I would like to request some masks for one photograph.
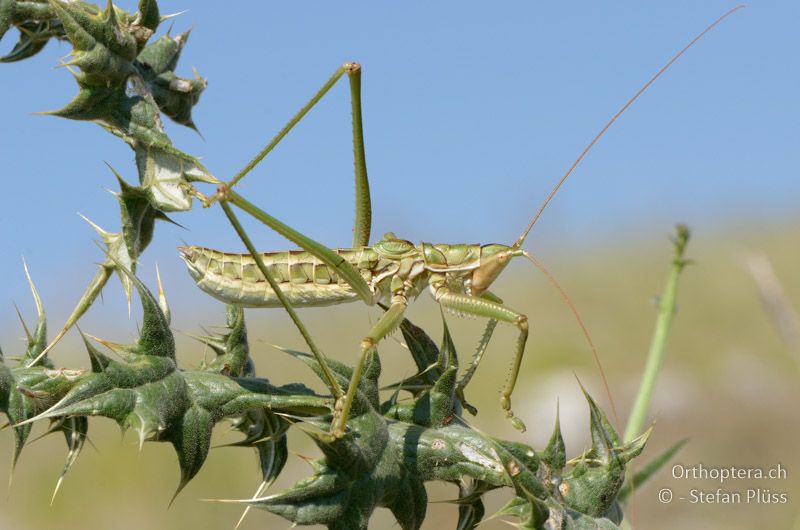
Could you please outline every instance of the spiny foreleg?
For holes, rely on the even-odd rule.
[[[466,409],[473,415],[477,415],[477,409],[466,401],[464,390],[471,380],[475,373],[481,361],[491,339],[498,320],[490,318],[487,323],[483,334],[473,355],[469,365],[457,385],[456,394],[462,405]],[[479,297],[501,304],[503,303],[502,299],[487,290]]]
[[[513,366],[509,378],[501,391],[500,402],[502,408],[514,427],[522,431],[526,429],[524,423],[515,416],[511,408],[511,396],[516,384],[528,335],[528,318],[498,302],[483,298],[460,294],[452,291],[447,286],[444,280],[430,284],[435,300],[445,308],[469,315],[487,318],[514,324],[519,329],[519,333]]]

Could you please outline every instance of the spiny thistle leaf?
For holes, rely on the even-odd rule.
[[[0,0],[0,39],[4,36],[14,21],[15,10],[16,4],[16,0]]]
[[[366,529],[371,514],[379,506],[390,508],[403,529],[418,529],[424,518],[427,500],[422,480],[415,478],[405,466],[402,453],[389,447],[390,435],[387,422],[375,410],[377,399],[372,397],[376,393],[380,368],[380,362],[376,352],[372,352],[367,359],[358,399],[349,424],[352,433],[341,439],[331,440],[327,437],[313,436],[325,457],[315,464],[315,475],[298,483],[292,488],[280,494],[244,502],[281,515],[298,524],[327,524],[330,529]],[[331,369],[347,383],[349,369],[338,363],[331,363]],[[313,368],[317,368],[314,359],[303,358]]]
[[[229,445],[243,447],[252,447],[257,450],[265,488],[272,484],[280,473],[288,459],[288,447],[286,434],[291,424],[286,418],[279,416],[267,409],[250,410],[240,418],[234,422],[235,428],[246,435],[245,439]]]
[[[52,11],[46,0],[0,0],[0,40],[12,25],[21,25],[30,20],[45,20],[53,18],[55,16]]]
[[[440,367],[430,370],[431,374],[441,372],[439,379],[434,382],[432,386],[421,391],[414,392],[414,398],[410,401],[398,403],[386,403],[382,408],[386,417],[428,427],[440,427],[451,422],[458,412],[456,408],[456,376],[457,366],[451,365],[442,372]],[[452,362],[456,362],[454,356],[442,355],[442,358]],[[401,383],[397,388],[403,388]],[[443,354],[446,349],[442,349]]]
[[[564,522],[563,511],[563,507],[557,505],[551,516],[551,510],[544,501],[522,490],[522,495],[518,495],[499,511],[500,515],[515,517],[519,522],[509,523],[519,529],[532,530],[543,530],[547,528],[546,523],[551,519],[558,521],[559,525],[551,528],[562,528]]]
[[[129,252],[123,233],[108,232],[84,216],[80,216],[97,232],[105,246],[106,259],[100,264],[98,271],[79,301],[69,321],[76,322],[91,305],[99,294],[112,273],[116,272],[122,285],[129,304],[132,296],[133,283],[131,279],[121,268],[135,272],[136,268],[136,262]]]
[[[460,413],[460,409],[457,404],[469,410],[472,415],[477,414],[477,410],[466,401],[462,388],[454,380],[452,385],[443,379],[444,373],[454,368],[456,372],[459,365],[457,352],[445,319],[442,313],[443,337],[439,348],[424,331],[405,318],[399,327],[418,369],[418,373],[386,388],[391,389],[408,391],[416,398],[422,398],[422,401],[430,399],[433,386],[438,385],[447,387],[446,391],[439,389],[438,394],[441,399],[457,400],[457,403],[441,403],[440,410],[451,409],[442,418]],[[416,405],[402,404],[398,407],[413,409]],[[395,403],[387,404],[383,407],[384,412]]]
[[[64,325],[53,342],[47,346],[47,351],[70,329],[91,306],[104,287],[112,273],[116,272],[119,277],[130,307],[133,284],[132,280],[119,266],[135,273],[138,258],[152,239],[155,220],[162,220],[172,222],[164,213],[152,206],[151,195],[144,188],[128,185],[114,169],[109,167],[119,181],[120,191],[116,194],[119,203],[122,226],[122,233],[108,232],[85,217],[80,216],[91,225],[100,236],[106,248],[106,259],[101,263],[97,272],[90,282]]]
[[[117,178],[120,188],[120,192],[116,194],[119,202],[123,237],[129,254],[135,262],[152,239],[155,221],[160,220],[171,221],[164,213],[153,207],[152,197],[146,188],[129,185],[114,169],[108,166]]]
[[[79,92],[63,109],[46,113],[70,119],[94,121],[113,134],[121,138],[135,150],[140,184],[147,192],[151,199],[153,208],[160,211],[185,211],[192,207],[190,188],[191,182],[199,181],[213,183],[218,183],[197,159],[173,147],[169,137],[164,133],[157,103],[148,87],[141,78],[135,77],[130,80],[132,95],[128,94],[125,84],[110,87],[79,84]]]
[[[495,488],[483,481],[470,479],[468,480],[463,479],[458,483],[459,491],[459,498],[456,502],[459,506],[459,517],[457,523],[456,530],[473,530],[479,525],[485,515],[485,508],[482,498],[484,493]]]
[[[226,311],[228,333],[204,336],[195,336],[194,338],[211,348],[217,356],[204,366],[205,370],[238,377],[255,375],[254,366],[249,354],[249,346],[247,340],[247,333],[243,308],[228,304]]]
[[[122,233],[114,233],[106,231],[88,219],[82,216],[95,230],[101,237],[106,247],[106,259],[100,266],[100,270],[79,301],[65,329],[75,322],[89,307],[104,286],[112,271],[117,272],[130,305],[133,283],[131,277],[122,270],[126,269],[135,273],[138,257],[152,239],[156,219],[171,221],[164,213],[152,207],[148,194],[143,188],[130,186],[113,168],[109,167],[119,181],[120,191],[116,195],[118,199],[122,224]]]
[[[210,447],[211,436],[214,424],[214,418],[208,410],[198,407],[192,406],[185,412],[179,429],[175,428],[172,433],[168,434],[178,456],[181,475],[179,484],[173,496],[173,500],[200,469],[205,461]]]
[[[434,364],[443,371],[437,380],[414,398],[413,412],[421,412],[424,403],[430,413],[391,416],[379,413],[378,384],[381,368],[377,351],[368,355],[346,435],[338,440],[309,431],[324,455],[313,464],[314,474],[283,492],[242,502],[279,514],[298,524],[324,524],[333,529],[365,529],[376,507],[390,508],[402,529],[420,529],[428,503],[423,483],[435,480],[459,484],[459,529],[473,528],[484,518],[483,493],[499,487],[513,487],[516,496],[500,513],[515,518],[517,527],[538,530],[573,529],[615,529],[619,516],[615,500],[627,462],[641,451],[649,433],[621,447],[618,436],[588,393],[593,439],[593,449],[578,459],[574,469],[562,476],[565,452],[558,421],[547,449],[541,455],[524,443],[497,440],[463,424],[455,412],[455,356],[445,353]],[[0,399],[17,435],[17,457],[30,432],[31,423],[42,418],[55,421],[50,432],[62,432],[67,437],[69,452],[64,472],[70,468],[85,442],[89,416],[98,415],[115,419],[123,428],[133,427],[141,440],[170,441],[179,457],[180,479],[176,494],[199,472],[208,454],[213,426],[229,417],[246,438],[234,444],[258,449],[264,481],[261,491],[278,476],[288,457],[285,434],[290,425],[287,415],[326,433],[330,428],[333,400],[297,384],[276,387],[253,375],[242,309],[228,307],[228,332],[203,338],[218,356],[200,370],[178,370],[174,360],[174,344],[162,306],[136,277],[122,269],[140,293],[144,315],[139,340],[128,346],[102,341],[122,356],[119,362],[98,351],[85,337],[92,370],[50,370],[40,366],[14,368],[0,367]],[[353,369],[333,360],[330,368],[345,387]],[[291,352],[318,373],[322,374],[315,360],[306,354]],[[231,377],[231,368],[244,377]]]
[[[271,485],[280,473],[288,459],[288,443],[285,435],[291,424],[287,419],[267,409],[253,409],[234,420],[234,427],[245,435],[244,439],[229,445],[255,448],[259,456],[263,480],[262,485],[259,489],[259,494]],[[216,353],[216,357],[207,365],[201,368],[207,371],[238,377],[255,377],[255,367],[250,355],[244,316],[244,310],[240,307],[228,305],[226,311],[228,333],[212,335],[196,338],[208,346]]]
[[[298,524],[326,524],[331,529],[366,529],[370,516],[378,506],[390,508],[402,529],[418,529],[421,525],[426,511],[427,497],[422,480],[416,477],[405,465],[402,451],[396,451],[396,440],[391,445],[387,423],[374,410],[351,419],[349,426],[351,430],[360,434],[329,442],[316,439],[325,457],[315,465],[316,473],[283,493],[247,502],[253,505],[280,515]]]
[[[32,399],[26,401],[12,394],[20,413],[15,414],[13,406],[9,406],[9,416],[17,431],[20,449],[27,437],[32,420],[69,417],[104,416],[114,419],[123,429],[132,428],[137,432],[141,443],[146,440],[169,441],[175,447],[181,471],[181,477],[176,495],[201,468],[208,454],[213,426],[224,418],[237,418],[252,412],[256,414],[265,409],[298,415],[330,413],[330,400],[293,385],[290,390],[274,387],[265,381],[254,378],[235,379],[221,373],[178,371],[175,363],[174,340],[160,305],[146,287],[127,270],[123,269],[140,293],[144,315],[139,340],[131,345],[107,344],[123,357],[123,361],[116,361],[101,353],[86,340],[92,367],[92,372],[80,372],[69,383],[68,388],[49,388],[64,382],[66,373],[59,379],[46,372],[43,379],[36,367],[26,369],[40,379],[20,379],[29,394],[47,396],[47,401],[39,405]],[[284,435],[285,427],[273,421],[258,426],[264,432],[272,431],[278,442],[277,451],[281,450],[279,437]],[[282,467],[280,454],[269,470],[265,463],[263,468],[270,477],[278,473]],[[250,446],[266,443],[264,438],[245,440]],[[83,441],[76,439],[70,447],[71,453]],[[2,386],[10,386],[11,382],[5,381]]]
[[[8,54],[0,58],[0,63],[10,63],[20,61],[32,57],[43,49],[52,37],[58,40],[67,40],[63,26],[58,18],[48,20],[40,20],[25,22],[16,25],[19,32],[19,37],[17,42]],[[4,0],[0,0],[1,5]]]
[[[147,137],[154,132],[145,128],[136,130],[144,136],[143,141],[134,137],[122,136],[125,141],[131,140],[136,154],[136,161],[141,185],[147,189],[152,198],[154,207],[165,212],[190,210],[192,206],[191,182],[219,183],[197,159],[182,152],[162,141],[168,137],[153,134],[152,143],[147,143]],[[154,104],[147,101],[146,106],[151,109]]]
[[[566,447],[561,433],[560,424],[560,408],[557,408],[556,420],[553,432],[546,448],[542,455],[542,459],[553,469],[561,470],[566,464]]]
[[[606,416],[591,397],[586,390],[582,387],[583,392],[590,408],[590,420],[592,444],[591,456],[602,461],[607,461],[613,457],[615,449],[621,445],[621,440]]]
[[[0,412],[5,413],[14,430],[15,444],[13,462],[14,468],[31,433],[31,424],[17,425],[44,411],[62,398],[85,374],[86,370],[53,369],[49,360],[45,356],[29,366],[31,360],[39,357],[47,341],[44,309],[43,305],[26,266],[25,270],[35,302],[37,313],[37,325],[32,335],[23,322],[27,339],[26,352],[20,359],[18,365],[12,368],[7,367],[0,354]],[[77,458],[82,448],[88,427],[83,421],[61,418],[54,418],[54,424],[47,434],[55,432],[64,432],[69,450],[66,463],[57,484],[56,491],[64,476]]]
[[[365,363],[363,374],[351,408],[351,414],[357,415],[363,412],[379,407],[379,392],[376,373],[380,373],[380,364],[378,358],[370,355]],[[350,367],[333,359],[327,359],[328,365],[337,381],[346,392],[353,371]],[[324,380],[324,375],[315,358],[306,353],[276,346],[276,348],[306,363],[320,379]]]
[[[132,355],[143,355],[165,357],[175,361],[175,348],[174,337],[169,327],[169,322],[158,301],[133,273],[121,263],[115,262],[117,269],[127,276],[136,287],[139,293],[143,310],[143,318],[139,341],[126,350]]]
[[[27,440],[30,433],[31,424],[18,425],[46,410],[64,396],[85,374],[85,370],[69,370],[65,369],[53,370],[40,365],[29,368],[21,365],[9,371],[3,370],[3,380],[10,375],[11,381],[5,380],[2,386],[10,385],[5,401],[6,405],[3,409],[14,429],[15,435],[15,442],[14,463],[16,463]]]
[[[456,413],[455,408],[456,367],[452,367],[445,371],[433,387],[420,393],[410,402],[402,402],[389,408],[384,414],[390,418],[413,423],[430,427],[440,427],[452,421]]]
[[[439,349],[433,340],[420,328],[407,319],[403,319],[401,323],[400,328],[407,346],[417,367],[419,374],[425,374],[424,381],[417,385],[409,385],[412,389],[416,386],[432,385],[440,374],[435,373],[428,375],[428,370],[438,362],[440,356]]]
[[[458,365],[458,360],[454,345],[446,323],[442,316],[444,333],[441,348],[437,348],[423,331],[405,318],[401,326],[404,334],[410,342],[409,347],[419,366],[427,360],[433,360],[431,364],[423,368],[414,376],[389,387],[397,389],[408,389],[414,398],[410,401],[397,403],[393,400],[382,405],[381,410],[387,417],[430,427],[438,427],[449,423],[461,411],[456,409],[456,380]]]
[[[208,83],[195,74],[195,79],[182,79],[173,73],[189,33],[173,37],[166,35],[149,45],[148,41],[162,21],[156,0],[140,0],[138,13],[130,14],[108,2],[104,10],[89,2],[54,0],[0,0],[0,38],[12,24],[20,30],[20,41],[3,61],[10,62],[33,56],[52,38],[68,40],[72,43],[71,59],[65,63],[75,78],[79,91],[62,110],[45,113],[71,119],[93,121],[124,140],[135,152],[140,187],[129,186],[120,179],[121,191],[119,195],[123,224],[124,252],[118,233],[100,231],[109,253],[131,270],[152,238],[154,219],[166,219],[164,212],[189,210],[192,206],[193,182],[219,183],[196,158],[175,148],[166,134],[160,116],[161,111],[177,122],[195,128],[190,112]],[[103,289],[114,267],[107,260],[93,278],[64,326],[45,350],[52,348],[89,308]],[[120,275],[130,301],[132,283]]]
[[[207,85],[207,81],[196,75],[194,79],[181,78],[174,73],[181,52],[189,37],[188,31],[173,38],[168,34],[149,44],[144,48],[137,58],[140,72],[148,86],[160,110],[174,121],[191,128],[195,128],[191,115],[192,109],[197,102]]]
[[[665,465],[679,452],[688,441],[688,439],[682,439],[649,461],[631,477],[624,484],[618,495],[618,500],[624,503],[631,494],[646,483]]]
[[[369,406],[352,417],[348,424],[351,433],[342,439],[313,436],[325,456],[314,464],[315,474],[281,493],[243,502],[279,514],[297,524],[324,524],[331,528],[366,528],[371,514],[379,506],[391,508],[403,529],[418,529],[424,514],[423,483],[428,480],[442,480],[459,483],[467,476],[481,479],[481,492],[471,497],[463,493],[461,524],[468,528],[482,518],[480,500],[482,492],[495,487],[512,486],[517,492],[516,498],[500,513],[517,517],[519,527],[539,530],[561,528],[617,528],[612,522],[596,520],[596,515],[583,513],[577,510],[610,511],[607,504],[585,506],[575,501],[564,506],[555,501],[554,490],[561,482],[561,468],[554,469],[526,444],[496,440],[456,423],[432,427],[416,424],[414,415],[390,422],[376,412],[373,401],[365,398],[361,405]],[[593,477],[593,485],[604,491],[620,484],[616,469],[604,470]],[[549,461],[564,464],[563,444],[557,422],[548,453]],[[376,387],[380,366],[377,354],[373,352],[368,359],[364,389]],[[594,419],[593,426],[609,427],[595,404],[587,396]],[[632,448],[614,450],[618,464],[623,464],[632,454]],[[349,370],[334,361],[331,368],[339,375],[347,375]],[[397,491],[405,491],[403,506],[398,505]],[[328,423],[312,420],[323,431]],[[607,439],[617,437],[612,430],[604,434]],[[568,480],[580,482],[583,478],[567,475]],[[315,361],[308,356],[303,359],[315,368]],[[454,371],[452,367],[441,378],[445,378]],[[397,455],[406,455],[402,461],[397,461]]]
[[[156,0],[139,0],[138,13],[134,21],[134,26],[146,28],[152,33],[156,31],[161,21],[161,18],[158,6]]]
[[[137,57],[137,61],[146,67],[148,72],[153,75],[158,75],[170,71],[174,71],[177,67],[181,52],[189,37],[191,31],[187,31],[178,35],[173,38],[169,33],[150,43],[141,51]]]
[[[43,303],[32,279],[26,263],[23,260],[23,265],[26,277],[34,299],[37,313],[37,324],[33,333],[30,333],[21,315],[19,317],[26,334],[27,342],[27,346],[26,351],[21,360],[21,364],[28,364],[32,361],[37,361],[32,364],[38,364],[47,367],[53,367],[48,358],[41,355],[47,344],[46,320]]]
[[[135,72],[132,62],[137,54],[137,40],[132,36],[125,20],[121,20],[114,5],[109,1],[106,8],[102,13],[90,13],[80,4],[66,3],[59,0],[50,0],[50,5],[62,23],[68,38],[73,45],[72,58],[66,65],[80,67],[81,73],[76,75],[76,79],[82,86],[120,86]]]
[[[296,386],[289,390],[271,385],[265,381],[254,378],[237,379],[219,374],[186,371],[181,374],[185,379],[191,406],[187,408],[182,418],[167,429],[161,439],[172,441],[178,454],[181,468],[181,479],[176,495],[195,475],[204,463],[210,444],[211,432],[214,425],[223,419],[268,409],[277,412],[306,415],[311,414],[330,413],[330,399],[314,395],[310,390],[303,394],[298,393]],[[267,465],[262,459],[262,472],[271,477],[283,468],[278,459]],[[280,451],[282,432],[276,432],[277,452]],[[261,438],[257,441],[241,444],[259,447],[257,443],[267,443],[266,439]]]
[[[592,440],[592,449],[573,460],[574,468],[564,477],[559,489],[567,505],[578,512],[597,517],[607,516],[611,512],[617,512],[616,499],[624,479],[626,463],[641,452],[650,434],[651,430],[627,444],[622,444],[619,436],[613,428],[605,415],[585,390],[583,391],[589,405]]]
[[[58,432],[62,432],[65,438],[68,448],[68,453],[64,467],[58,479],[52,495],[51,503],[55,498],[61,486],[66,475],[76,460],[82,450],[88,435],[88,419],[84,417],[70,417],[56,419],[47,434]]]
[[[163,128],[159,113],[163,112],[177,122],[195,128],[190,112],[208,83],[201,78],[185,79],[173,73],[188,36],[188,32],[173,38],[167,34],[148,46],[147,42],[161,21],[156,0],[140,0],[138,13],[132,15],[108,2],[105,10],[86,2],[0,0],[0,37],[13,24],[20,29],[20,41],[5,60],[9,62],[32,56],[42,48],[49,38],[62,38],[70,41],[73,47],[67,67],[76,67],[78,71],[71,70],[79,88],[78,94],[61,110],[48,113],[70,119],[94,121],[127,142],[136,152],[140,183],[150,193],[154,208],[163,211],[181,211],[191,208],[190,183],[196,181],[217,182],[195,158],[173,147]]]
[[[442,372],[450,366],[458,366],[457,358],[446,322],[442,316],[444,335],[441,348],[420,328],[407,319],[403,319],[400,328],[407,346],[418,369],[418,373],[413,376],[387,388],[403,388],[415,395],[434,384],[440,379]],[[455,360],[451,359],[455,356]]]
[[[179,123],[194,127],[190,112],[207,83],[203,79],[185,80],[174,74],[181,49],[186,41],[187,33],[173,39],[167,35],[148,45],[144,45],[159,22],[158,8],[154,1],[140,2],[140,13],[133,17],[109,3],[103,12],[92,12],[79,3],[64,3],[59,0],[51,0],[53,9],[64,27],[67,37],[73,45],[72,58],[66,65],[78,67],[81,72],[73,72],[80,91],[64,108],[49,114],[71,119],[94,121],[127,142],[136,152],[139,181],[149,195],[153,208],[159,211],[182,211],[191,208],[190,183],[194,181],[217,182],[196,159],[173,147],[163,128],[160,117],[161,111]]]
[[[527,530],[620,530],[618,526],[607,519],[597,519],[573,511],[566,508],[550,497],[545,501],[537,500],[533,503],[526,499],[519,497],[515,497],[498,512],[502,515],[515,518],[520,522],[508,522],[514,527]]]

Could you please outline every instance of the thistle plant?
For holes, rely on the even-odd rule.
[[[643,451],[651,429],[623,440],[590,395],[584,391],[590,413],[591,448],[569,459],[557,418],[548,446],[538,451],[524,443],[503,440],[474,428],[462,415],[471,410],[458,377],[459,357],[446,324],[440,344],[405,318],[399,326],[418,373],[401,381],[384,380],[377,351],[367,352],[343,436],[331,436],[341,395],[316,393],[300,382],[277,386],[256,374],[242,307],[226,305],[227,327],[223,333],[195,337],[216,355],[196,369],[180,368],[166,298],[160,282],[155,296],[136,276],[137,261],[153,238],[157,219],[169,221],[168,214],[192,209],[194,197],[213,202],[194,185],[220,183],[195,157],[176,148],[163,130],[162,115],[193,129],[192,112],[207,84],[203,78],[183,78],[174,73],[189,33],[156,36],[163,19],[155,0],[140,0],[137,13],[129,13],[109,2],[103,9],[89,2],[52,0],[0,0],[0,39],[13,27],[19,31],[19,40],[2,63],[31,59],[53,38],[72,44],[71,59],[64,63],[78,85],[78,92],[63,109],[46,113],[68,119],[93,121],[126,142],[135,153],[137,184],[128,183],[116,169],[121,226],[114,232],[94,225],[104,244],[103,260],[64,326],[48,341],[43,304],[29,275],[37,310],[36,326],[26,330],[27,347],[13,362],[0,364],[0,408],[7,416],[15,437],[15,463],[29,438],[33,423],[49,421],[49,433],[61,433],[67,441],[67,458],[55,491],[85,445],[91,415],[113,418],[123,430],[133,430],[140,441],[170,442],[177,453],[180,475],[175,495],[199,472],[209,454],[212,431],[219,422],[230,422],[243,435],[237,446],[257,449],[263,481],[253,499],[235,501],[277,514],[299,525],[322,524],[331,529],[366,529],[376,507],[389,507],[403,530],[421,528],[428,504],[425,482],[438,481],[457,485],[458,529],[474,528],[485,518],[484,493],[503,488],[510,498],[499,513],[521,529],[615,529],[623,518],[619,498],[629,462]],[[88,310],[113,274],[118,276],[130,301],[134,289],[141,300],[142,314],[138,341],[123,345],[83,333],[89,367],[57,368],[50,349]],[[300,424],[322,451],[311,476],[278,493],[267,492],[289,458],[287,431]],[[324,382],[347,393],[355,368],[321,355],[308,337],[309,353],[285,350]],[[353,131],[357,146],[362,132]],[[269,281],[269,270],[259,265]]]

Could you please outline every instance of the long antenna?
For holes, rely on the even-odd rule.
[[[676,61],[708,32],[733,13],[745,7],[745,5],[740,4],[728,11],[698,34],[694,39],[675,55],[632,97],[620,109],[604,126],[580,154],[553,188],[521,235],[511,247],[515,249],[519,248],[538,219],[550,202],[572,172],[596,143],[610,127],[649,87],[658,78]]]
[[[620,417],[618,413],[616,405],[611,392],[607,377],[596,346],[577,308],[566,291],[544,265],[530,253],[523,250],[521,254],[531,261],[533,265],[543,273],[547,279],[557,290],[565,303],[569,308],[576,320],[592,353],[596,365],[600,375],[611,406],[616,426],[618,431],[622,432]]]

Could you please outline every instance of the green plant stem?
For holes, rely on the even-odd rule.
[[[257,266],[265,278],[287,312],[319,364],[331,392],[336,400],[340,399],[344,394],[343,390],[336,380],[326,361],[324,356],[316,346],[311,336],[270,272],[264,263],[261,254],[258,252],[233,211],[225,200],[220,200],[220,205],[232,225],[252,256]]]
[[[229,188],[233,187],[272,151],[275,147],[293,128],[319,101],[336,83],[347,71],[347,65],[343,65],[335,71],[329,79],[309,101],[302,107],[267,145],[241,170],[226,184]]]
[[[667,339],[669,335],[676,307],[677,291],[680,274],[688,262],[683,257],[690,235],[688,227],[684,225],[678,225],[676,229],[676,235],[673,239],[674,255],[671,269],[669,273],[664,291],[659,303],[659,311],[645,369],[640,386],[625,432],[624,438],[626,442],[635,438],[642,432],[650,406],[654,389],[664,358]]]

